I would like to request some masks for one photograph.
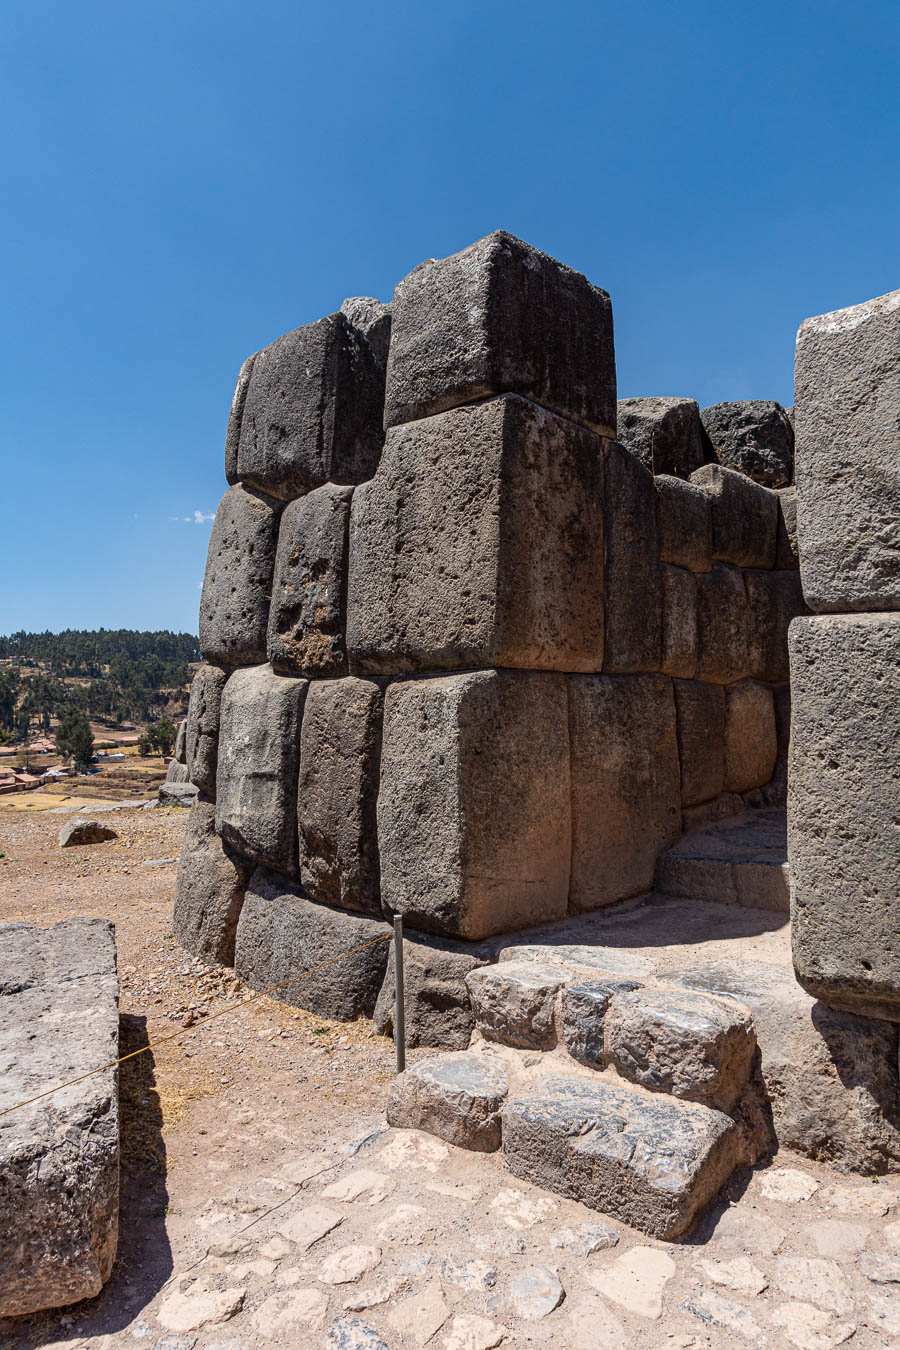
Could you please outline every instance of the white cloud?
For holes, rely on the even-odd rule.
[[[193,514],[193,522],[199,525],[211,522],[214,520],[215,512],[209,512],[205,513],[200,510],[195,510]]]

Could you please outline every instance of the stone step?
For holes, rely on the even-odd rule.
[[[700,900],[787,912],[790,906],[786,833],[786,813],[781,807],[746,812],[690,833],[660,855],[657,861],[655,883],[657,891]]]
[[[464,1052],[447,1054],[422,1060],[396,1077],[389,1093],[387,1119],[392,1126],[400,1128],[417,1128],[438,1136],[457,1146],[486,1152],[498,1149],[501,1141],[500,1112],[508,1093],[509,1076],[501,1060]]]

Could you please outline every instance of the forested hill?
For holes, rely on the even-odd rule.
[[[42,664],[59,676],[82,677],[97,677],[118,657],[142,664],[147,658],[154,658],[165,664],[184,664],[201,660],[196,636],[186,633],[176,633],[165,630],[154,632],[127,630],[68,630],[58,633],[28,633],[20,631],[9,636],[0,636],[0,658],[13,658],[16,662]]]

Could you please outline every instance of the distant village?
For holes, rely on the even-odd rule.
[[[23,746],[0,746],[0,795],[31,790],[60,781],[74,774],[74,768],[60,762],[59,752],[53,740],[44,737]],[[126,759],[125,747],[137,747],[139,734],[135,732],[111,737],[107,743],[115,748],[95,751],[91,761],[95,772]],[[11,760],[24,761],[24,767],[12,767]]]

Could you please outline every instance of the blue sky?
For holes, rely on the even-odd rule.
[[[620,395],[679,394],[706,402],[765,396],[791,403],[793,340],[801,319],[900,287],[900,97],[900,10],[894,0],[877,3],[646,3],[412,2],[175,0],[6,0],[0,41],[0,117],[3,129],[0,252],[5,268],[0,364],[3,485],[0,630],[101,626],[195,628],[210,519],[223,490],[224,424],[237,368],[246,354],[360,293],[388,299],[396,281],[425,257],[444,255],[501,226],[582,270],[614,297]]]

